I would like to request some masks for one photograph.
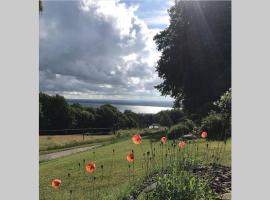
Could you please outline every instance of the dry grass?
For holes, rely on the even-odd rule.
[[[40,151],[44,151],[52,149],[57,149],[61,148],[74,146],[85,143],[98,141],[110,139],[116,137],[113,135],[85,135],[83,141],[83,135],[55,135],[53,136],[39,136],[39,143]]]

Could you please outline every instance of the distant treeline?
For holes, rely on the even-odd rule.
[[[111,105],[107,104],[101,106],[97,108],[89,107],[84,107],[77,103],[69,105],[64,97],[59,95],[51,96],[44,93],[39,93],[39,129],[42,130],[65,129],[76,128],[113,128],[117,129],[132,128],[143,128],[147,127],[152,124],[159,124],[163,126],[170,126],[177,123],[185,118],[184,113],[179,109],[174,109],[160,112],[156,114],[138,114],[133,112],[129,110],[126,110],[122,113],[115,107]]]

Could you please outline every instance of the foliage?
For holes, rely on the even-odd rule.
[[[159,124],[162,126],[166,126],[170,127],[173,123],[173,121],[171,119],[168,111],[162,111],[157,114]]]
[[[213,193],[207,181],[203,179],[197,177],[188,172],[184,171],[179,172],[181,173],[167,174],[166,176],[160,177],[157,183],[157,186],[154,192],[150,195],[149,200],[153,199],[172,200],[192,200],[190,199],[199,200],[203,200],[207,199],[210,200],[217,199],[217,194]]]
[[[175,139],[180,137],[191,132],[192,132],[195,127],[195,125],[193,121],[188,119],[184,121],[177,124],[172,127],[171,126],[170,133],[168,136],[169,139]]]
[[[170,111],[162,111],[156,114],[138,114],[133,112],[129,110],[126,110],[122,113],[115,107],[111,105],[103,105],[97,108],[87,107],[82,106],[78,103],[68,104],[64,97],[60,96],[61,95],[50,96],[44,93],[40,93],[39,98],[39,109],[40,129],[43,130],[59,129],[76,128],[115,128],[116,130],[120,129],[129,128],[144,128],[154,123],[158,123],[164,126],[170,126],[180,121],[184,117],[184,113],[179,109],[174,109]]]
[[[164,81],[155,87],[164,95],[169,95],[174,98],[176,107],[183,107],[188,114],[199,114],[201,117],[208,113],[211,108],[213,101],[217,100],[220,95],[231,87],[231,1],[218,2],[198,1],[176,1],[175,5],[171,7],[169,11],[170,21],[170,25],[164,30],[157,34],[154,38],[158,49],[162,54],[160,58],[156,69],[159,75]]]
[[[214,111],[213,109],[205,118],[202,119],[200,130],[201,128],[201,131],[207,131],[209,135],[209,139],[223,139],[231,134],[231,89],[227,90],[223,95],[222,94],[219,100],[213,103],[214,107]]]
[[[223,115],[224,120],[225,132],[230,133],[231,133],[231,89],[230,89],[224,93],[220,98],[218,101],[214,102],[215,109]]]
[[[202,119],[200,130],[201,128],[201,131],[205,131],[209,134],[208,135],[207,137],[210,139],[216,139],[220,140],[224,138],[224,127],[225,121],[222,114],[221,113],[217,113],[212,111],[212,112],[209,113],[209,115]]]
[[[216,101],[213,103],[216,107],[220,113],[230,116],[231,116],[231,88],[223,94],[220,98],[220,99]]]
[[[40,101],[40,110],[42,114],[41,116],[40,114],[40,128],[43,129],[60,129],[72,127],[71,126],[72,119],[70,113],[69,106],[63,97],[59,95],[53,96],[53,97],[43,93],[40,93],[39,97]]]

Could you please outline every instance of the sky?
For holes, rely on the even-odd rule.
[[[153,40],[154,35],[168,26],[169,22],[169,17],[166,10],[171,6],[173,1],[165,0],[82,0],[80,1],[43,1],[43,11],[40,15],[40,37],[39,42],[40,46],[39,55],[40,59],[39,64],[39,87],[41,91],[52,95],[57,93],[71,99],[110,99],[155,100],[173,100],[169,97],[165,98],[153,87],[162,82],[155,70],[155,67],[160,55]]]

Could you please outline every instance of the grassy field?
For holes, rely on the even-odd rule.
[[[39,151],[40,155],[64,150],[65,149],[81,147],[102,143],[103,144],[113,143],[122,139],[124,139],[128,137],[134,133],[141,133],[143,132],[147,134],[150,134],[157,131],[162,129],[162,127],[159,129],[135,129],[119,130],[114,136],[113,134],[107,135],[85,135],[83,140],[83,136],[82,134],[78,135],[63,135],[43,136],[39,136]]]
[[[85,135],[83,141],[83,135],[55,135],[53,136],[39,136],[39,148],[40,152],[46,152],[54,150],[60,149],[77,146],[79,145],[95,143],[99,142],[108,141],[115,137],[114,135]]]
[[[133,166],[129,167],[126,157],[128,152],[134,151],[135,155],[134,170],[134,182],[137,182],[145,176],[147,167],[143,156],[143,152],[150,151],[150,147],[152,144],[152,150],[154,147],[156,153],[155,162],[150,162],[148,167],[149,169],[160,168],[162,167],[162,159],[164,168],[169,161],[163,158],[162,153],[165,154],[172,141],[168,141],[163,150],[158,139],[159,137],[154,138],[151,135],[143,137],[142,145],[134,145],[130,138],[124,140],[116,143],[111,144],[98,148],[94,151],[89,151],[46,162],[40,164],[40,199],[70,199],[70,190],[72,190],[72,199],[115,199],[128,193],[133,184],[133,175],[128,172],[133,171]],[[223,150],[221,164],[230,166],[231,160],[231,143],[229,140],[226,145],[222,142],[209,142],[208,152],[206,155],[206,141],[199,140],[194,144],[188,144],[186,149],[195,149],[198,145],[199,151],[197,157],[206,160],[211,158],[212,151],[219,149]],[[93,176],[85,172],[85,166],[84,159],[86,163],[92,160],[96,163],[97,168]],[[62,184],[60,189],[56,190],[51,187],[51,179],[58,178],[62,180]],[[102,171],[101,165],[104,166]],[[114,148],[115,153],[112,152]]]

